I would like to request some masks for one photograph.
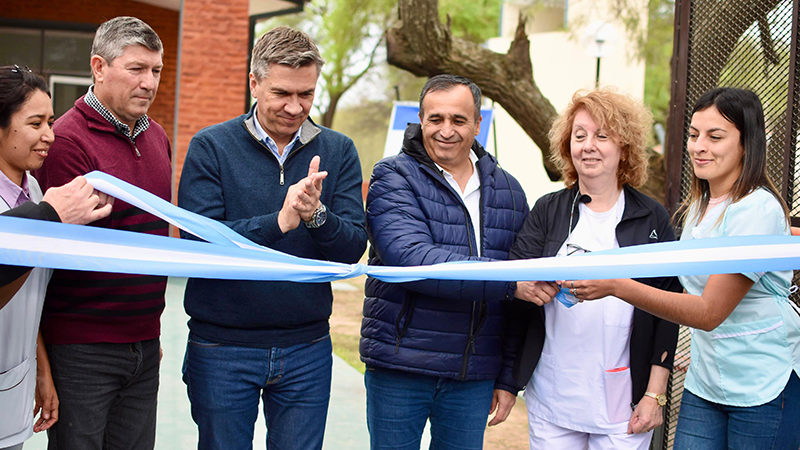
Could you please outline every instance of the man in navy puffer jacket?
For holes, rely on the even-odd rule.
[[[517,284],[505,282],[424,280],[396,285],[367,278],[360,347],[361,358],[366,364],[367,418],[372,448],[418,448],[425,422],[430,418],[432,447],[481,448],[488,414],[498,410],[490,425],[504,421],[517,398],[511,374],[516,337],[505,335],[505,304],[513,298]],[[452,261],[505,259],[529,208],[521,186],[474,140],[480,129],[480,89],[467,78],[441,74],[427,81],[420,98],[420,122],[407,127],[401,154],[378,162],[374,169],[367,199],[367,227],[372,246],[369,264],[399,266],[424,265]]]

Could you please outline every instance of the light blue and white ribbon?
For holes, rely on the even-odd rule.
[[[759,236],[731,237],[653,244],[589,253],[574,257],[491,262],[455,262],[429,266],[393,267],[342,264],[301,258],[275,251],[249,241],[221,223],[181,209],[143,190],[101,172],[92,172],[85,177],[97,189],[145,210],[183,230],[208,241],[204,242],[157,236],[147,234],[0,216],[0,263],[53,268],[203,278],[324,282],[367,274],[393,283],[428,278],[462,280],[493,280],[497,281],[632,278],[683,275],[788,270],[800,268],[800,237],[782,236]]]

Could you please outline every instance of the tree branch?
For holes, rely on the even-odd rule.
[[[367,63],[365,67],[362,71],[355,75],[348,81],[344,85],[342,90],[343,92],[348,90],[351,88],[372,68],[376,54],[383,40],[383,38],[376,40],[376,43],[370,52]]]

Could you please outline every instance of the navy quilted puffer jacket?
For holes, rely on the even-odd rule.
[[[528,212],[525,195],[518,181],[498,166],[497,161],[475,141],[471,150],[479,157],[477,164],[480,180],[480,243],[475,242],[472,224],[465,205],[424,150],[420,126],[414,124],[407,127],[401,154],[380,161],[374,168],[367,199],[368,232],[371,245],[369,264],[393,266],[427,265],[451,261],[478,260],[504,260]],[[505,282],[426,280],[399,284],[385,283],[373,278],[367,278],[360,345],[361,358],[367,365],[462,380],[496,380],[495,387],[516,393],[511,373],[519,336],[505,336],[506,302],[512,299],[516,284]],[[477,245],[481,245],[481,257],[477,256]]]

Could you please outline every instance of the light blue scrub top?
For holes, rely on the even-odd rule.
[[[692,393],[708,401],[731,406],[757,406],[775,399],[784,388],[793,370],[800,376],[800,314],[788,298],[792,277],[792,271],[743,273],[755,283],[730,315],[716,328],[710,332],[692,329],[691,361],[684,386]],[[689,218],[680,239],[685,240],[726,236],[761,235],[788,235],[790,231],[781,206],[775,197],[765,189],[761,188],[732,204],[729,199],[708,210],[702,222],[691,219],[696,209],[690,210]],[[705,276],[680,276],[680,281],[688,293],[700,296],[709,277]]]

